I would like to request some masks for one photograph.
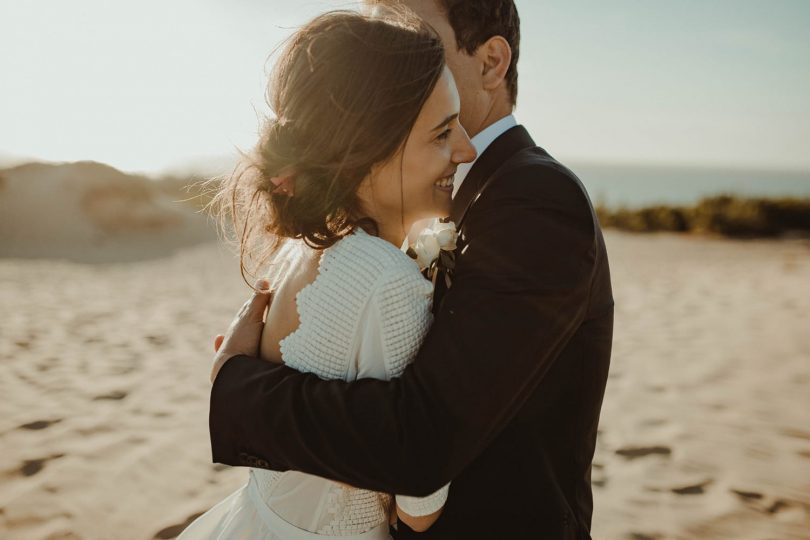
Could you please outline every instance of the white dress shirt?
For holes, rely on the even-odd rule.
[[[509,129],[518,125],[514,115],[510,114],[498,120],[474,136],[471,141],[477,152],[476,160],[469,163],[465,163],[459,164],[455,177],[452,196],[455,197],[461,185],[469,172],[477,160],[494,140]]]

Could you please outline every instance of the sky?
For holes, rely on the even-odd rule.
[[[635,164],[666,164],[810,171],[810,0],[577,0],[515,0],[522,19],[517,119],[528,127],[537,142],[562,161]],[[97,160],[128,171],[155,172],[218,159],[255,144],[260,118],[269,113],[264,96],[270,53],[301,24],[323,10],[352,6],[351,2],[332,0],[118,0],[0,0],[0,157],[21,156],[57,161]]]

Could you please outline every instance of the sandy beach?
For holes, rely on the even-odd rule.
[[[174,245],[165,232],[142,231],[137,260],[110,262],[96,252],[92,262],[47,257],[44,253],[0,257],[0,448],[0,539],[164,539],[176,537],[188,521],[246,482],[246,470],[211,464],[207,427],[210,364],[213,336],[224,329],[248,293],[232,253],[212,239],[202,243],[195,234]],[[741,241],[670,235],[633,235],[609,231],[606,235],[612,267],[616,308],[615,344],[593,474],[595,504],[593,536],[599,539],[810,539],[810,245],[807,240]]]

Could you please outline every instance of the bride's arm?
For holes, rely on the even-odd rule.
[[[404,523],[415,532],[425,532],[434,524],[441,514],[443,508],[433,513],[426,516],[411,516],[404,512],[397,504],[397,515],[399,520]]]
[[[415,532],[423,532],[429,529],[441,515],[448,495],[449,488],[449,484],[441,488],[433,494],[426,497],[412,497],[400,495],[396,495],[396,510],[399,520],[403,522]]]

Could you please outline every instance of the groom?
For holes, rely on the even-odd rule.
[[[256,358],[267,295],[257,294],[234,321],[215,358],[210,425],[214,461],[226,464],[303,471],[367,489],[419,496],[427,495],[452,480],[449,497],[441,516],[427,532],[417,534],[400,522],[396,538],[455,539],[589,539],[592,513],[591,468],[612,343],[613,303],[607,258],[602,233],[585,190],[577,177],[537,145],[512,114],[516,99],[519,20],[513,0],[403,0],[439,32],[461,96],[461,120],[480,155],[471,167],[459,166],[451,216],[461,231],[450,289],[439,280],[435,300],[436,320],[416,360],[399,379],[388,381],[365,379],[352,382],[325,380]]]

